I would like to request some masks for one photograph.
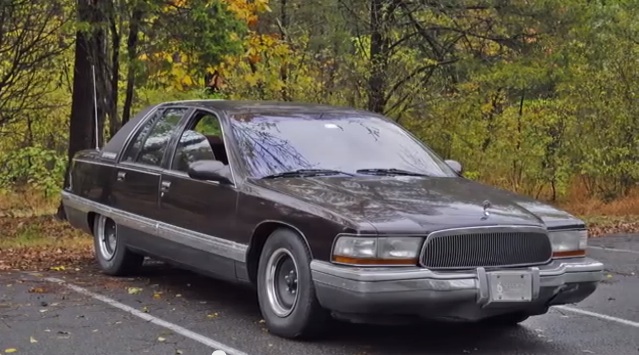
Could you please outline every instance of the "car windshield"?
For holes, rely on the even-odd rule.
[[[367,116],[355,113],[335,113],[301,114],[297,113],[275,114],[261,114],[251,113],[231,115],[233,134],[238,143],[240,154],[251,176],[258,178],[305,169],[324,169],[352,173],[404,175],[419,175],[455,177],[455,173],[439,157],[413,138],[403,129],[393,123],[375,116]]]

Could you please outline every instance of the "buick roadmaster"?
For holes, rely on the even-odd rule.
[[[97,262],[104,273],[115,276],[134,273],[147,256],[222,280],[247,284],[257,293],[261,313],[270,332],[286,338],[318,336],[332,318],[361,322],[400,318],[483,322],[487,324],[515,325],[534,315],[543,315],[551,306],[580,302],[594,292],[602,278],[603,264],[586,255],[588,235],[584,221],[546,203],[464,178],[459,162],[444,159],[402,127],[384,116],[361,110],[316,104],[213,100],[166,102],[144,109],[116,133],[103,148],[77,152],[72,161],[69,184],[61,194],[69,224],[93,235]]]

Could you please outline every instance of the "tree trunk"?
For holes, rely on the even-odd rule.
[[[288,30],[288,26],[287,5],[287,0],[280,0],[281,12],[280,10],[281,25],[280,30],[281,40],[285,42],[288,40],[286,31]],[[285,101],[289,101],[288,82],[288,65],[285,61],[282,66],[280,71],[280,75],[281,79],[284,84],[281,90],[282,100]]]
[[[120,129],[120,122],[118,118],[118,99],[119,63],[121,37],[116,21],[115,9],[111,8],[109,20],[110,22],[110,30],[112,46],[111,65],[110,89],[109,116],[109,136],[112,137]]]
[[[386,16],[384,16],[385,10],[384,8],[385,0],[371,0],[370,19],[370,29],[371,33],[370,48],[370,67],[368,85],[368,110],[382,114],[386,105],[385,99],[386,83],[386,73],[388,57],[388,40],[385,28],[385,24]]]
[[[139,30],[140,23],[142,19],[143,13],[140,9],[134,9],[132,15],[130,22],[129,32],[127,40],[127,51],[128,65],[127,80],[125,98],[123,109],[122,125],[126,124],[129,120],[131,116],[131,112],[135,81],[136,69],[135,61],[137,60],[137,50]]]
[[[69,173],[73,157],[78,151],[95,147],[96,142],[95,138],[94,109],[91,60],[91,50],[92,46],[97,45],[97,38],[95,32],[81,31],[76,31],[73,85],[72,101],[68,148],[68,162],[65,172],[63,188],[67,189],[69,182]],[[88,0],[78,0],[78,17],[79,21],[87,21],[91,20],[95,5]],[[66,215],[61,202],[56,215],[59,219],[66,220]]]

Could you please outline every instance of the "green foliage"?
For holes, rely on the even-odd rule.
[[[345,105],[366,108],[373,93],[382,98],[383,111],[433,147],[441,156],[461,161],[467,177],[538,197],[562,198],[579,182],[584,182],[590,196],[613,199],[628,193],[639,181],[639,109],[636,104],[639,93],[639,23],[635,20],[639,0],[611,1],[555,0],[458,2],[329,0],[318,2],[291,0],[280,2],[232,0],[126,0],[111,3],[106,18],[114,24],[121,42],[114,44],[111,23],[102,24],[109,52],[119,49],[117,86],[121,91],[116,104],[121,115],[129,71],[135,80],[132,111],[162,101],[215,98],[291,100]],[[56,191],[63,169],[69,116],[73,50],[69,48],[55,54],[40,67],[20,72],[24,78],[0,87],[0,105],[14,108],[10,124],[0,125],[0,188],[11,188],[24,183],[52,194]],[[48,35],[37,53],[71,44],[74,31],[91,29],[70,17],[74,3],[66,0],[46,5],[29,5],[23,0],[10,1],[21,6],[10,23],[29,24],[49,12],[56,14],[44,29],[57,29],[55,41]],[[21,93],[28,78],[38,85],[27,90],[34,100],[2,99],[2,92]],[[2,24],[0,50],[16,45],[17,32]],[[136,48],[128,48],[127,40],[135,14],[141,14]],[[377,34],[371,33],[371,4],[382,1]],[[213,90],[205,88],[205,76],[217,73]],[[11,62],[0,62],[0,74],[7,72]],[[372,81],[381,92],[371,93]]]
[[[39,145],[35,145],[21,149],[0,154],[0,188],[10,188],[16,185],[27,185],[45,194],[45,196],[51,196],[57,194],[60,189],[60,182],[63,176],[66,165],[66,159],[55,151],[44,148]]]

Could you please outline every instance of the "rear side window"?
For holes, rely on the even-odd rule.
[[[123,157],[123,161],[128,162],[134,162],[146,165],[156,166],[160,166],[165,152],[170,140],[182,117],[186,112],[187,108],[170,108],[156,113],[141,127],[126,151]]]

